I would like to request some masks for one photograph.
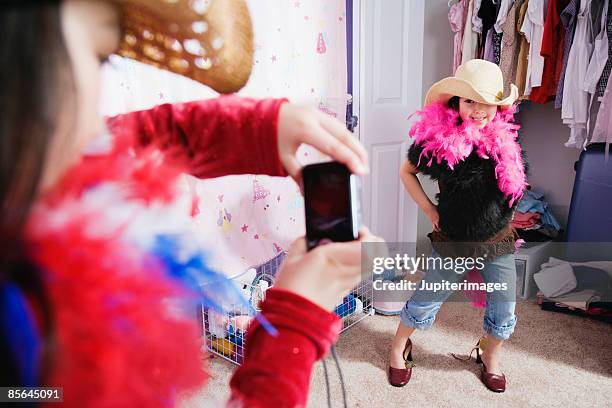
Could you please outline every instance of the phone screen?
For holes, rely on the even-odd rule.
[[[344,242],[353,240],[357,238],[356,212],[354,202],[357,198],[355,190],[355,178],[345,165],[334,162],[305,166],[303,172],[304,197],[305,203],[306,233],[309,248],[315,247],[322,238],[337,242]]]

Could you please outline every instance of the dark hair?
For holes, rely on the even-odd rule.
[[[458,96],[454,96],[449,99],[447,103],[447,107],[456,111],[459,112],[460,102],[460,97]],[[463,122],[462,117],[458,116],[456,125],[458,126],[462,124]]]
[[[48,366],[50,355],[48,345],[53,344],[51,312],[45,292],[41,273],[34,263],[30,261],[24,244],[23,231],[27,216],[39,190],[52,138],[58,126],[60,111],[67,101],[73,101],[74,85],[70,60],[63,36],[60,12],[60,0],[48,0],[40,3],[11,1],[4,5],[0,18],[0,183],[0,203],[2,207],[0,223],[0,290],[7,282],[18,286],[28,298],[36,301],[36,309],[43,313],[42,332],[45,348],[43,352],[43,368]],[[0,344],[0,356],[2,360],[0,371],[0,385],[19,385],[20,380],[17,362],[3,340]]]
[[[459,111],[460,99],[460,97],[458,96],[453,96],[448,100],[447,105],[450,108],[456,111]]]

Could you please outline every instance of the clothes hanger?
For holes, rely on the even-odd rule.
[[[461,0],[449,0],[448,3],[448,7],[450,7],[455,4],[459,2]]]

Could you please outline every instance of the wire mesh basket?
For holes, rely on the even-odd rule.
[[[287,253],[283,251],[270,260],[231,277],[249,301],[251,307],[240,304],[224,304],[225,314],[201,306],[201,314],[203,335],[206,349],[211,353],[239,365],[243,363],[247,328],[254,316],[254,312],[259,311],[259,304],[265,297],[266,291],[273,286],[275,274]],[[372,306],[373,289],[371,281],[363,281],[348,295],[344,298],[342,303],[336,307],[335,312],[342,319],[342,326],[341,333],[375,312]]]

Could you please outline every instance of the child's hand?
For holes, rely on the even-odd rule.
[[[361,144],[345,127],[341,122],[318,110],[311,107],[297,105],[285,102],[280,108],[278,120],[278,149],[281,162],[284,168],[299,185],[301,180],[301,166],[296,159],[295,154],[299,146],[303,143],[308,144],[335,160],[345,164],[354,173],[358,175],[366,175],[369,171],[367,153],[365,149]]]
[[[440,231],[439,220],[439,215],[437,206],[433,205],[429,210],[425,211],[426,214],[430,220],[432,224],[434,231]]]
[[[355,241],[338,243],[333,242],[328,244],[319,246],[308,252],[305,239],[300,238],[294,242],[289,250],[287,258],[281,267],[275,279],[274,287],[291,291],[308,299],[314,303],[329,311],[333,310],[342,300],[362,279],[362,265],[361,248],[362,242],[381,242],[382,239],[371,234],[365,227],[360,230],[359,240]]]

